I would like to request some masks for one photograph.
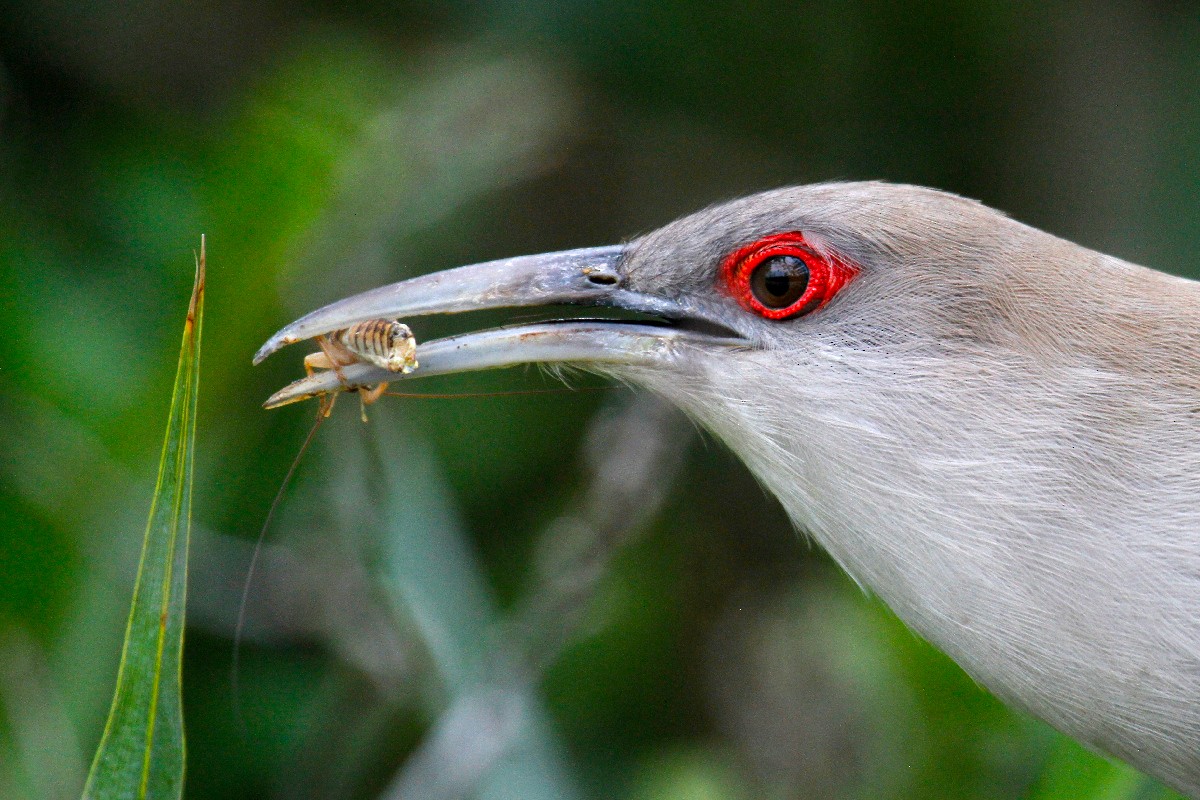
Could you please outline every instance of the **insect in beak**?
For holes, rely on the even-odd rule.
[[[315,340],[322,350],[305,356],[304,366],[309,379],[318,370],[329,370],[335,374],[342,390],[358,392],[363,423],[367,421],[366,406],[375,403],[386,391],[389,382],[380,382],[370,386],[351,386],[341,369],[355,363],[364,363],[398,374],[409,374],[418,367],[415,338],[408,326],[395,320],[371,319],[325,334],[317,335]],[[338,391],[320,392],[323,416],[328,417],[332,411]],[[305,399],[301,395],[285,402]]]

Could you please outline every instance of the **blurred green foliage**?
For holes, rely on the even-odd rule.
[[[625,403],[624,390],[428,401],[387,398],[364,428],[351,412],[330,421],[287,495],[252,594],[236,704],[229,673],[232,628],[251,541],[312,417],[297,406],[267,414],[258,403],[299,372],[299,354],[286,352],[251,370],[249,356],[278,326],[317,305],[388,280],[491,257],[616,242],[718,199],[783,184],[835,178],[887,178],[961,191],[1056,233],[1128,259],[1196,277],[1200,230],[1200,17],[1191,3],[1068,5],[973,3],[487,3],[73,3],[28,0],[0,4],[0,587],[0,798],[76,798],[110,698],[139,545],[173,375],[177,312],[191,284],[186,262],[199,232],[209,234],[208,332],[199,423],[192,600],[184,673],[191,798],[378,797],[481,682],[516,679],[494,663],[508,614],[537,596],[556,527],[588,483],[581,441],[597,409]],[[487,797],[745,798],[749,797],[1042,798],[1158,791],[1000,705],[809,548],[735,459],[697,436],[659,513],[605,571],[578,634],[519,697],[529,725],[480,792]],[[418,391],[476,392],[557,387],[534,369],[426,382]],[[455,330],[455,320],[419,321],[420,340]]]

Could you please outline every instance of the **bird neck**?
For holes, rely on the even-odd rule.
[[[1179,663],[1200,660],[1200,504],[1200,402],[1184,381],[1147,381],[1144,363],[1129,369],[1085,357],[1069,364],[1012,348],[981,353],[968,339],[926,348],[850,352],[810,342],[804,351],[746,351],[684,377],[648,373],[624,376],[667,396],[724,441],[778,499],[799,528],[817,540],[857,582],[879,595],[898,615],[1001,697],[1030,710],[1084,741],[1136,761],[1147,749],[1200,749],[1200,705],[1183,712],[1168,707],[1183,674],[1188,697],[1200,697],[1200,669],[1180,672]],[[1188,718],[1151,732],[1130,717],[1130,692],[1141,693],[1140,708]],[[1200,375],[1200,355],[1186,345],[1167,354],[1174,362],[1187,358]]]

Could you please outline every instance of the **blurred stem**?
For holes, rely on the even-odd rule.
[[[394,800],[425,800],[460,797],[483,785],[485,795],[511,795],[512,783],[498,779],[497,772],[531,767],[541,761],[551,740],[534,698],[536,683],[565,647],[578,633],[611,558],[659,507],[676,473],[686,438],[680,431],[678,414],[656,398],[635,395],[599,416],[592,425],[585,454],[591,481],[566,513],[549,526],[542,537],[539,579],[517,610],[502,624],[478,625],[483,619],[479,574],[448,575],[445,568],[474,564],[458,537],[433,544],[408,541],[405,549],[421,548],[421,559],[400,561],[420,568],[397,578],[397,585],[410,611],[423,621],[428,641],[436,644],[445,674],[460,674],[448,706],[419,750],[411,757],[385,796]],[[447,624],[446,613],[462,612],[464,596],[475,596],[476,613],[463,624]],[[472,640],[453,643],[447,633],[473,631]],[[390,519],[413,512],[413,508],[389,508]],[[397,485],[387,496],[393,500],[403,495]],[[513,796],[535,797],[526,790]],[[471,663],[468,675],[459,671]]]

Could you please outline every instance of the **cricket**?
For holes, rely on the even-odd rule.
[[[362,361],[398,374],[409,374],[419,366],[416,356],[416,342],[410,328],[397,320],[372,319],[314,338],[321,350],[306,356],[303,362],[307,375],[311,377],[316,370],[333,370],[344,387],[349,390],[348,383],[341,371],[343,367]],[[374,404],[386,391],[388,383],[382,382],[369,388],[355,389],[359,396],[362,422],[367,422],[366,406]],[[321,414],[327,418],[332,412],[337,396],[337,392],[321,395]]]

